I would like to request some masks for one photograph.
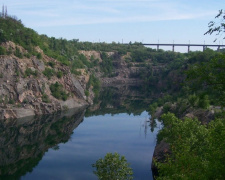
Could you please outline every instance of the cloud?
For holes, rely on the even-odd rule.
[[[64,19],[57,19],[50,21],[38,22],[40,23],[35,22],[32,26],[44,27],[59,26],[64,26],[81,25],[100,24],[119,23],[128,23],[147,22],[161,21],[180,20],[187,20],[205,17],[214,14],[211,12],[207,12],[205,13],[201,13],[195,14],[189,13],[191,14],[181,14],[173,13],[165,15],[165,14],[151,16],[141,15],[130,16],[122,17],[121,16],[113,17],[72,17]]]
[[[22,1],[9,0],[4,4],[13,9],[14,13],[24,20],[25,19],[25,23],[34,27],[68,26],[75,25],[101,24],[118,23],[127,23],[146,22],[159,21],[180,20],[197,19],[215,15],[215,12],[210,11],[203,9],[199,9],[199,7],[192,7],[191,4],[185,4],[179,1],[157,0],[81,0],[63,0],[65,1],[55,0],[54,2],[41,0],[37,1],[24,0]],[[10,14],[10,8],[9,11]]]

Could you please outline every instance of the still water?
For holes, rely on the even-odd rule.
[[[0,179],[11,179],[34,180],[46,179],[59,180],[70,180],[74,179],[81,180],[85,180],[98,179],[93,173],[94,169],[92,166],[99,158],[103,158],[108,152],[114,153],[115,152],[125,156],[134,173],[134,179],[141,180],[152,180],[151,165],[152,157],[156,141],[156,135],[160,125],[156,123],[157,127],[152,131],[149,120],[150,116],[145,110],[138,115],[123,113],[116,114],[94,115],[85,117],[85,110],[77,110],[65,114],[58,114],[51,116],[47,116],[39,118],[29,119],[15,120],[11,122],[5,121],[0,123],[0,175]]]

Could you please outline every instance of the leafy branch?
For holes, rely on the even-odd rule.
[[[208,23],[208,27],[209,29],[204,35],[208,34],[212,35],[210,34],[216,33],[216,35],[220,35],[221,38],[223,32],[224,33],[225,31],[225,11],[221,9],[220,11],[219,9],[219,13],[215,16],[215,19],[218,21],[211,21]],[[214,41],[214,42],[217,41],[217,37]],[[225,39],[225,37],[222,38]]]

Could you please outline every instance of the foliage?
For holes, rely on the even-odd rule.
[[[145,51],[145,49],[138,49],[134,51],[131,53],[132,60],[136,62],[144,62],[146,60],[151,58],[151,52]]]
[[[13,99],[9,99],[8,103],[11,104],[15,104],[15,101]]]
[[[153,114],[154,114],[158,106],[158,104],[159,103],[155,102],[151,104],[150,104],[148,109],[152,115]]]
[[[168,156],[165,163],[157,163],[159,170],[159,177],[156,179],[221,179],[225,179],[224,163],[225,159],[225,119],[217,119],[214,121],[210,122],[208,126],[202,125],[200,123],[197,119],[193,120],[189,118],[184,119],[183,121],[177,118],[174,114],[169,113],[162,116],[164,127],[158,134],[158,141],[163,139],[168,142],[172,151],[172,155]]]
[[[191,83],[193,88],[196,89],[202,89],[206,91],[209,95],[213,96],[215,102],[216,101],[220,104],[224,106],[225,94],[225,55],[221,54],[207,62],[202,63],[193,65],[187,72],[187,75],[188,79]]]
[[[32,75],[36,77],[37,77],[38,73],[37,70],[32,70],[31,68],[27,68],[25,71],[25,76],[29,76]],[[18,74],[18,71],[15,73]]]
[[[55,64],[55,62],[51,61],[50,61],[46,64],[48,65],[52,68],[54,68]]]
[[[89,92],[88,90],[85,90],[85,96],[87,96],[88,97],[90,93]]]
[[[225,14],[224,10],[220,9],[222,10],[219,10],[219,12],[216,16],[215,19],[219,22],[214,21],[210,21],[208,24],[208,26],[209,30],[205,33],[205,35],[207,34],[211,34],[210,35],[214,33],[216,33],[216,35],[223,35],[221,34],[225,32],[225,22],[224,24],[225,18]],[[217,40],[216,38],[215,41]],[[223,38],[224,40],[224,37]]]
[[[58,71],[56,74],[58,78],[62,78],[63,74],[63,72],[62,71]]]
[[[81,75],[81,71],[75,70],[77,69],[72,69],[71,72],[75,75],[79,75],[77,76]]]
[[[197,107],[199,103],[199,97],[194,94],[193,95],[189,95],[188,99],[191,106],[193,107]]]
[[[63,101],[67,100],[68,96],[69,98],[69,94],[67,94],[63,88],[63,85],[57,82],[55,84],[51,84],[50,87],[51,92],[52,94],[55,98],[65,100]]]
[[[104,51],[102,54],[101,52],[102,63],[100,65],[101,71],[106,75],[111,75],[114,67],[113,68],[112,61],[112,57],[108,57],[108,56]]]
[[[98,96],[100,89],[100,83],[99,79],[94,76],[95,75],[90,75],[89,82],[88,81],[86,89],[89,89],[92,85],[93,89],[92,89],[95,94],[96,98]]]
[[[15,19],[17,18],[9,17],[9,16],[6,18],[0,18],[1,21],[0,42],[12,41],[15,43],[20,45],[26,49],[32,51],[31,49],[31,45],[37,45],[38,39],[38,37],[37,32],[36,34],[34,30],[28,28],[24,28],[24,27],[20,20]]]
[[[23,58],[23,56],[19,48],[16,47],[16,49],[14,53],[14,55],[18,57],[19,58]]]
[[[0,55],[5,55],[6,53],[6,49],[4,47],[0,46]]]
[[[96,161],[96,163],[92,165],[95,169],[96,167],[96,171],[94,171],[94,174],[97,175],[100,180],[128,180],[133,179],[132,174],[133,174],[132,170],[129,166],[125,157],[123,156],[121,156],[117,153],[111,154],[113,153],[107,153],[103,160],[101,157],[100,159]]]
[[[55,73],[54,69],[53,69],[46,67],[44,71],[42,72],[49,80],[53,75],[54,77]]]
[[[37,56],[38,59],[42,59],[42,54],[40,53],[38,53]]]
[[[50,101],[48,95],[44,93],[42,96],[42,101],[46,103],[50,103]]]

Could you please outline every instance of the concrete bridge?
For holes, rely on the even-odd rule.
[[[141,45],[148,46],[156,46],[158,51],[159,49],[159,47],[162,46],[171,46],[172,48],[173,53],[175,49],[175,46],[186,46],[188,48],[188,52],[190,52],[190,47],[201,47],[203,48],[203,52],[206,48],[211,47],[217,47],[217,51],[220,51],[220,47],[221,48],[225,47],[225,45],[221,45],[209,44],[176,44],[172,43],[174,44],[158,43],[144,43]]]

